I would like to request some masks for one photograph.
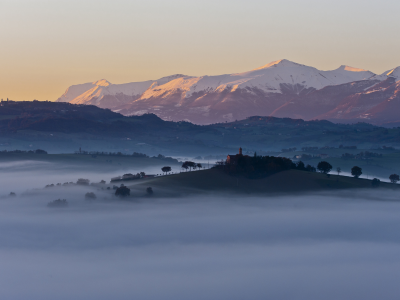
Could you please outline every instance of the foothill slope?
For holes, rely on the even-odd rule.
[[[227,174],[221,170],[213,168],[199,171],[190,171],[172,175],[162,176],[132,185],[132,189],[143,189],[148,186],[152,187],[156,195],[161,196],[164,194],[186,194],[209,193],[261,194],[285,194],[302,193],[348,189],[357,189],[372,188],[371,180],[333,175],[328,176],[320,173],[295,170],[288,170],[277,173],[264,178],[256,179],[250,179],[240,176],[232,176]],[[391,184],[382,182],[380,188],[398,188],[398,186]]]

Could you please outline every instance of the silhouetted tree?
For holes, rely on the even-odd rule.
[[[200,163],[198,163],[196,164],[197,168],[201,169],[202,168],[202,164]]]
[[[191,169],[196,167],[196,164],[194,162],[190,161],[185,161],[182,166],[184,168],[185,168],[184,165],[186,165],[189,169],[190,167],[190,172],[191,170]]]
[[[145,172],[140,172],[139,174],[141,178],[144,178],[146,176]]]
[[[360,177],[362,173],[362,169],[360,167],[356,166],[355,166],[351,169],[351,173],[355,178],[359,178]]]
[[[90,180],[88,179],[84,179],[80,178],[80,180],[79,178],[76,184],[81,185],[89,185]]]
[[[181,168],[186,170],[186,172],[188,168],[189,170],[189,167],[186,162],[184,162],[181,167]]]
[[[379,179],[375,178],[374,178],[371,183],[372,187],[376,188],[380,186],[381,181]]]
[[[395,184],[400,180],[399,175],[395,174],[393,174],[389,176],[390,181]]]
[[[325,161],[322,161],[318,163],[317,168],[321,173],[328,174],[332,169],[332,165]]]
[[[305,170],[306,168],[305,169],[305,164],[301,161],[300,161],[296,163],[296,169],[301,170]]]
[[[316,172],[316,168],[308,164],[305,168],[306,171],[311,172]]]
[[[130,195],[130,189],[125,186],[121,185],[123,186],[120,186],[120,187],[116,189],[115,194],[117,196],[124,196],[122,197]]]
[[[340,167],[337,167],[336,170],[338,174],[338,177],[342,171]]]
[[[50,207],[67,207],[68,205],[68,201],[67,203],[66,199],[58,199],[48,203],[47,206]]]
[[[85,199],[89,200],[96,199],[97,197],[93,192],[89,192],[85,194]]]
[[[170,166],[166,166],[160,169],[165,173],[167,173],[171,171],[171,167]]]
[[[48,154],[47,151],[40,149],[38,149],[34,151],[36,152],[34,153],[39,154]]]

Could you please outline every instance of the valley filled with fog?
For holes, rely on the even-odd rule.
[[[0,247],[1,267],[0,278],[3,299],[268,299],[397,299],[400,289],[398,282],[400,271],[400,201],[398,191],[387,189],[352,190],[268,197],[235,195],[227,193],[210,194],[188,197],[158,197],[160,191],[154,189],[154,197],[133,197],[124,200],[113,196],[113,190],[102,189],[97,186],[59,186],[44,188],[49,183],[75,182],[79,178],[87,178],[92,182],[109,181],[112,176],[123,174],[127,169],[108,171],[72,167],[67,165],[25,161],[0,164],[2,174],[0,208]],[[68,207],[46,207],[49,202],[59,198],[68,200]],[[135,169],[134,165],[128,172],[161,173],[156,167]],[[96,195],[96,199],[88,200],[83,196],[92,190]],[[15,192],[17,196],[9,196],[9,192]]]

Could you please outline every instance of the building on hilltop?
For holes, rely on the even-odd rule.
[[[226,164],[237,164],[239,158],[242,157],[248,157],[248,155],[243,155],[242,153],[242,149],[240,146],[239,151],[239,153],[235,155],[228,155],[226,160]]]

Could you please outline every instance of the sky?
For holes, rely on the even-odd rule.
[[[57,100],[70,85],[106,79],[112,83],[123,83],[156,79],[176,73],[197,76],[244,72],[283,58],[323,70],[335,69],[342,65],[348,65],[381,73],[400,65],[400,46],[398,13],[400,9],[400,1],[390,0],[373,1],[347,0],[328,1],[324,0],[200,0],[115,0],[111,1],[99,0],[0,0],[0,98],[16,100]]]

